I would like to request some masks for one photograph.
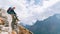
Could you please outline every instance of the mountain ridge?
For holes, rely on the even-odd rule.
[[[59,31],[60,33],[60,19],[58,18],[60,15],[60,14],[56,14],[52,16],[51,16],[48,18],[42,21],[37,21],[34,25],[27,28],[28,29],[34,33],[35,34],[60,34]]]

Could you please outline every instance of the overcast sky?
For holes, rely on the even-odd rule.
[[[15,6],[16,7],[15,12],[17,13],[18,17],[21,21],[20,22],[24,23],[22,24],[33,25],[37,20],[41,20],[40,21],[48,18],[48,17],[58,13],[60,13],[60,0],[0,0],[0,8],[3,8],[7,10],[10,6],[11,7]]]

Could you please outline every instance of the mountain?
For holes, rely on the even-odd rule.
[[[60,34],[60,14],[56,14],[52,16],[51,16],[48,18],[42,21],[38,21],[32,26],[28,26],[30,27],[26,26],[27,28],[28,29],[34,33],[35,34]]]

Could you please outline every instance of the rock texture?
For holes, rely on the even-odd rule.
[[[17,23],[18,21],[13,18],[15,17],[10,16],[12,15],[7,14],[7,11],[1,8],[0,9],[0,34],[34,34],[32,32],[22,26]],[[14,27],[14,28],[13,29],[13,27]]]

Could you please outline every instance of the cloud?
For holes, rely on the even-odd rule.
[[[21,21],[20,22],[24,23],[22,24],[32,25],[38,20],[43,20],[54,14],[55,14],[53,10],[55,10],[54,7],[52,7],[53,5],[56,6],[53,4],[55,4],[60,0],[47,0],[49,1],[43,0],[7,0],[3,1],[5,0],[0,0],[0,7],[2,7],[7,10],[8,8],[8,7],[12,6],[16,6],[15,12],[17,13],[18,17]],[[51,10],[51,6],[52,8]]]

